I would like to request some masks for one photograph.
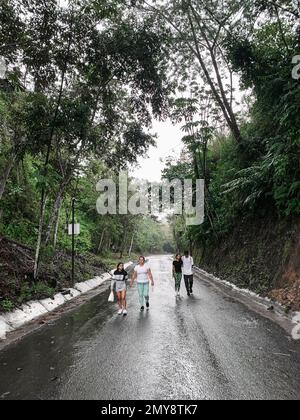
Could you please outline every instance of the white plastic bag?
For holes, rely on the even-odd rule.
[[[109,296],[108,301],[109,302],[113,303],[114,301],[114,293],[112,290]]]

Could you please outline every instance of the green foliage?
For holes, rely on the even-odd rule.
[[[1,311],[6,312],[11,312],[14,308],[14,304],[8,299],[3,300],[5,301],[0,302],[0,313]]]
[[[135,250],[141,254],[147,254],[145,253],[154,254],[168,252],[173,252],[174,248],[173,249],[172,237],[168,230],[168,226],[157,222],[156,218],[149,218],[145,217],[140,220],[136,225]]]
[[[33,293],[32,287],[26,282],[21,285],[21,289],[17,300],[19,305],[20,305],[24,302],[30,301],[31,300],[33,296],[32,291]]]
[[[13,239],[38,248],[36,263],[52,264],[56,249],[71,250],[71,240],[66,229],[71,220],[71,198],[76,197],[76,220],[81,223],[81,234],[76,240],[76,252],[81,253],[95,252],[101,254],[128,251],[138,220],[124,216],[99,217],[95,208],[97,198],[96,183],[103,176],[115,176],[120,170],[137,163],[138,158],[146,153],[149,147],[155,145],[155,137],[150,131],[152,115],[160,117],[166,114],[170,84],[163,67],[166,55],[162,45],[163,30],[157,30],[151,18],[138,19],[124,0],[109,1],[79,0],[72,4],[62,6],[55,0],[44,3],[37,0],[31,1],[5,0],[0,9],[0,24],[1,56],[5,58],[7,69],[4,80],[0,80],[0,233]],[[162,250],[162,246],[154,246],[155,238],[150,237],[141,244],[132,243],[134,247]]]
[[[37,282],[39,283],[34,284],[31,290],[32,290],[32,295],[36,298],[34,299],[49,298],[53,298],[56,292],[54,288],[50,287],[46,284],[41,282]]]
[[[29,284],[25,282],[21,284],[20,292],[19,290],[17,301],[18,305],[20,305],[31,300],[36,300],[49,298],[53,298],[56,292],[55,288],[51,287],[47,284],[42,282],[38,282],[32,285]],[[14,308],[10,309],[9,310],[9,311],[13,309]]]
[[[294,31],[292,21],[286,21],[280,25],[278,19],[260,26],[252,35],[251,41],[237,36],[228,47],[229,56],[235,69],[241,73],[243,82],[246,87],[252,87],[256,95],[256,101],[252,110],[252,121],[248,124],[245,134],[244,152],[248,161],[247,167],[228,187],[240,186],[240,191],[244,191],[244,203],[255,204],[262,203],[262,198],[273,201],[279,214],[288,216],[300,214],[299,201],[299,186],[300,172],[299,163],[300,140],[299,136],[300,122],[299,118],[300,106],[300,85],[291,77],[291,55],[297,43],[297,36]],[[246,42],[248,47],[244,48]]]
[[[199,145],[197,139],[198,124],[196,118],[202,113],[197,108],[197,100],[191,98],[188,108],[186,101],[179,100],[175,101],[174,117],[178,120],[182,119],[182,111],[188,116],[184,129],[190,133],[184,138],[187,147],[185,156],[177,162],[168,162],[164,175],[167,179],[180,174],[180,178],[202,176],[206,181],[206,218],[202,227],[186,228],[180,217],[172,221],[178,247],[187,246],[205,249],[212,243],[219,241],[222,236],[230,231],[239,223],[240,219],[252,219],[268,215],[284,218],[300,216],[300,167],[299,163],[300,149],[300,83],[292,78],[292,57],[299,52],[299,30],[296,19],[299,15],[292,1],[281,2],[249,1],[243,3],[239,18],[224,37],[221,48],[232,70],[238,74],[243,88],[249,88],[253,91],[249,96],[249,112],[240,123],[241,140],[237,146],[231,135],[215,131],[210,134],[207,153]],[[205,118],[208,128],[213,116],[209,114]],[[189,169],[185,166],[187,161],[193,162]],[[206,168],[201,162],[206,162]]]
[[[292,1],[230,0],[221,3],[213,0],[154,2],[149,8],[143,1],[127,2],[120,0],[78,0],[70,7],[60,7],[58,2],[3,0],[0,10],[1,53],[9,66],[5,79],[0,82],[0,233],[15,240],[34,246],[41,230],[41,260],[47,265],[51,265],[58,249],[69,251],[72,243],[66,228],[71,221],[71,199],[75,197],[76,219],[81,225],[81,234],[76,240],[76,253],[86,255],[91,252],[108,258],[127,255],[132,243],[134,253],[173,252],[173,233],[179,250],[196,247],[205,250],[208,244],[217,241],[242,219],[249,219],[272,213],[279,217],[297,217],[300,213],[300,84],[291,77],[291,59],[299,50],[300,45],[296,19],[299,15]],[[167,161],[164,178],[204,178],[206,194],[204,225],[188,228],[183,217],[172,218],[172,233],[155,218],[125,215],[99,216],[95,208],[97,197],[95,186],[100,178],[117,178],[118,171],[131,167],[155,142],[155,136],[150,132],[152,115],[159,118],[169,116],[174,122],[182,124],[185,151],[179,159]],[[233,72],[239,76],[242,87],[251,89],[249,112],[236,116],[237,103],[233,87]],[[24,284],[20,291],[20,302],[38,294],[48,296],[55,292],[45,282],[33,286]],[[45,203],[45,214],[40,219],[40,209]],[[226,123],[230,131],[223,129]]]

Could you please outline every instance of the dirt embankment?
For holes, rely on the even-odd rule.
[[[277,220],[273,218],[258,219],[241,221],[231,232],[207,248],[204,253],[202,249],[196,252],[195,258],[201,267],[208,271],[241,287],[250,289],[264,296],[268,296],[284,305],[289,309],[300,311],[300,220]]]
[[[290,244],[290,252],[286,259],[286,261],[279,275],[275,285],[275,289],[269,293],[270,297],[295,310],[300,311],[300,227],[296,232],[294,237]]]
[[[60,251],[56,252],[52,255],[44,256],[40,268],[38,280],[34,281],[33,275],[34,263],[34,249],[16,242],[4,237],[0,236],[0,312],[12,310],[26,301],[50,297],[65,288],[71,287],[71,254],[66,252]],[[84,281],[100,275],[108,269],[106,265],[102,263],[98,257],[92,255],[76,256],[76,270],[75,281],[78,282]]]

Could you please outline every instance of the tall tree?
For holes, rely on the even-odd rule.
[[[191,82],[194,86],[194,90],[199,90],[205,85],[210,91],[215,102],[221,110],[225,120],[237,143],[241,143],[242,139],[240,128],[233,101],[233,73],[231,65],[224,54],[223,43],[226,38],[233,33],[233,29],[239,20],[245,3],[238,0],[219,1],[215,0],[171,0],[167,2],[159,1],[154,3],[146,1],[136,2],[137,6],[145,13],[155,16],[158,25],[164,25],[169,31],[169,37],[166,49],[171,50],[171,57],[172,69],[176,80],[181,80],[188,91]]]

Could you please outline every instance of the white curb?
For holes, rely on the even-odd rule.
[[[297,313],[294,312],[286,313],[286,309],[280,302],[274,301],[267,297],[263,297],[256,293],[247,289],[243,289],[239,287],[232,283],[215,276],[215,275],[209,273],[198,267],[194,267],[196,272],[201,275],[207,280],[211,280],[216,284],[220,284],[237,293],[241,296],[251,298],[253,302],[260,305],[266,309],[272,305],[274,311],[277,315],[282,316],[290,320],[294,320],[293,319]]]
[[[99,287],[101,285],[101,281],[100,281],[95,278],[96,279],[94,279],[87,281],[87,285],[93,289]]]
[[[0,340],[5,340],[6,338],[6,334],[11,331],[12,331],[11,327],[8,325],[2,316],[0,316]]]
[[[71,288],[72,289],[68,289],[70,293],[65,295],[64,294],[64,298],[67,300],[65,301],[70,301],[77,297],[81,295],[81,291],[80,293],[78,290]]]
[[[54,296],[54,299],[49,298],[40,301],[41,305],[45,307],[47,311],[51,311],[58,308],[58,307],[63,305],[66,301],[66,300],[62,294],[58,294]]]
[[[44,315],[49,311],[39,302],[34,301],[26,303],[22,306],[22,310],[31,320],[43,315]]]
[[[110,273],[105,273],[98,277],[81,283],[76,283],[74,288],[69,288],[70,294],[64,295],[60,293],[55,295],[53,299],[45,299],[38,301],[34,301],[28,302],[22,306],[22,308],[10,313],[0,314],[0,340],[5,340],[7,333],[11,332],[21,327],[27,323],[54,310],[77,297],[99,287],[107,281],[111,279],[114,270]],[[134,262],[125,263],[125,268],[132,266]]]
[[[22,326],[26,323],[31,321],[31,317],[20,309],[18,309],[13,312],[5,314],[2,315],[2,316],[4,320],[8,325],[12,327],[12,331]]]
[[[74,285],[75,289],[76,289],[82,293],[86,293],[90,291],[92,288],[91,286],[86,283],[88,282],[85,282],[81,283],[77,283]]]
[[[101,276],[102,282],[104,282],[110,279],[111,279],[112,275],[113,274],[107,273],[106,273]]]

